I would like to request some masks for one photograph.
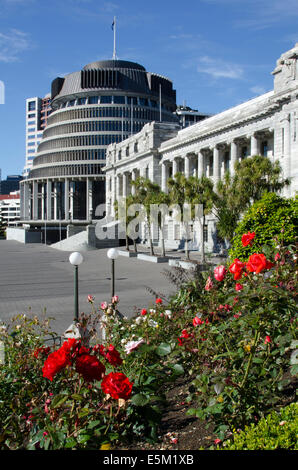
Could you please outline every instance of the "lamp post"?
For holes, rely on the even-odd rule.
[[[111,273],[111,297],[114,297],[115,293],[115,260],[118,258],[119,254],[118,250],[116,248],[112,248],[108,250],[107,254],[108,258],[112,260]]]
[[[69,262],[73,265],[75,266],[74,288],[74,316],[75,316],[74,320],[78,323],[79,315],[79,310],[78,289],[78,267],[83,261],[83,256],[78,252],[73,252],[69,257]]]

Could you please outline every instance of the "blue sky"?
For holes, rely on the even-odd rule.
[[[177,105],[185,101],[188,106],[209,113],[216,113],[273,89],[273,78],[271,74],[280,55],[298,42],[298,0],[139,0],[115,0],[111,1],[87,0],[0,0],[0,79],[5,85],[5,104],[0,104],[0,165],[3,180],[8,174],[22,174],[25,158],[25,99],[34,96],[42,97],[50,91],[51,81],[55,78],[80,69],[91,61],[111,58],[113,53],[113,33],[111,27],[113,16],[117,17],[117,55],[119,59],[130,60],[140,63],[149,71],[164,75],[171,79],[177,92]]]

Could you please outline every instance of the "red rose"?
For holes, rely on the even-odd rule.
[[[61,347],[59,350],[55,351],[49,355],[45,362],[42,370],[43,372],[43,377],[47,378],[51,381],[53,380],[54,376],[64,368],[71,363],[69,354],[67,354]]]
[[[157,305],[160,304],[162,304],[162,299],[161,298],[157,298],[155,302]]]
[[[248,245],[252,245],[252,242],[255,236],[255,232],[250,233],[249,231],[248,233],[244,234],[243,234],[241,239],[243,247],[246,247]]]
[[[270,336],[266,336],[264,343],[267,344],[271,343],[272,342]]]
[[[239,283],[236,283],[235,287],[236,291],[239,291],[243,289],[243,285]]]
[[[60,350],[64,351],[67,355],[72,356],[78,351],[76,351],[80,344],[81,344],[80,341],[73,338],[69,338],[68,340],[64,342],[60,349]]]
[[[222,281],[225,277],[227,271],[224,265],[219,265],[221,266],[217,266],[214,270],[214,278],[218,281]]]
[[[82,354],[76,358],[76,371],[82,375],[84,379],[88,382],[95,380],[101,380],[101,379],[105,372],[105,366],[94,356],[87,354]]]
[[[266,269],[270,269],[273,265],[272,263],[267,260],[264,254],[256,254],[256,253],[250,256],[248,261],[246,264],[246,269],[251,272],[259,273],[263,270]]]
[[[117,399],[121,398],[125,400],[129,399],[132,391],[133,382],[132,384],[127,377],[122,373],[115,373],[111,372],[106,376],[102,379],[101,387],[104,393],[112,396],[112,398]]]
[[[105,350],[103,345],[98,344],[94,346],[93,349],[94,352],[98,352],[101,356],[105,357]]]
[[[141,315],[144,316],[147,314],[147,311],[144,307],[141,311]]]
[[[110,345],[107,349],[105,353],[105,357],[111,365],[115,366],[116,365],[121,365],[123,361],[120,356],[119,352],[117,351],[113,345]]]
[[[241,278],[245,264],[240,261],[237,257],[229,268],[229,270],[233,275],[234,273],[234,280],[238,280]]]
[[[201,325],[205,322],[203,321],[199,318],[197,316],[195,317],[194,317],[193,321],[193,325],[196,326]]]

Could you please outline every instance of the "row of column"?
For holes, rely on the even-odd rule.
[[[192,175],[198,176],[200,178],[204,175],[212,178],[215,184],[218,182],[225,171],[225,161],[223,157],[224,150],[228,153],[229,169],[232,175],[234,174],[234,166],[238,158],[238,144],[236,139],[224,144],[218,144],[211,148],[210,147],[201,149],[197,152],[193,152],[180,157],[173,158],[175,159],[163,161],[161,165],[161,187],[163,191],[167,191],[167,181],[169,174],[169,165],[172,165],[172,176],[182,169],[179,168],[179,160],[184,162],[184,167],[182,170],[184,174],[187,178]],[[260,154],[260,142],[258,138],[254,133],[250,137],[250,156]],[[197,166],[191,170],[191,163],[195,155],[197,159]],[[213,165],[209,164],[212,158]]]
[[[46,182],[30,181],[25,181],[21,183],[22,187],[21,196],[21,220],[62,220],[58,212],[58,191],[57,182],[48,179]],[[73,220],[74,210],[74,190],[71,179],[65,178],[62,182],[64,185],[64,220]],[[92,181],[88,177],[86,180],[86,221],[91,220],[93,209],[93,194]],[[41,202],[41,217],[38,217],[38,205],[39,199]],[[41,183],[41,192],[38,187]],[[54,217],[52,219],[52,212],[54,213]]]

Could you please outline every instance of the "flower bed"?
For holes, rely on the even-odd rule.
[[[153,443],[157,441],[163,416],[167,409],[167,390],[183,378],[185,382],[183,401],[187,417],[213,427],[215,443],[220,445],[236,431],[258,422],[272,410],[279,409],[295,400],[295,381],[297,376],[296,291],[297,279],[295,246],[279,247],[278,251],[267,247],[261,252],[251,254],[248,260],[235,259],[207,273],[198,273],[195,278],[185,283],[170,300],[156,298],[154,307],[143,309],[130,321],[117,314],[119,297],[114,296],[110,303],[103,302],[98,309],[92,296],[87,296],[92,314],[80,316],[80,326],[90,332],[82,340],[68,339],[59,347],[45,346],[45,337],[51,334],[48,322],[19,316],[10,325],[2,326],[1,339],[5,344],[5,362],[0,368],[0,417],[2,425],[0,447],[4,449],[94,449],[117,448],[132,440]],[[250,232],[243,235],[242,244],[253,246],[256,233]],[[175,446],[180,441],[177,433],[171,432],[170,436]],[[98,325],[105,331],[104,341],[98,339]]]

